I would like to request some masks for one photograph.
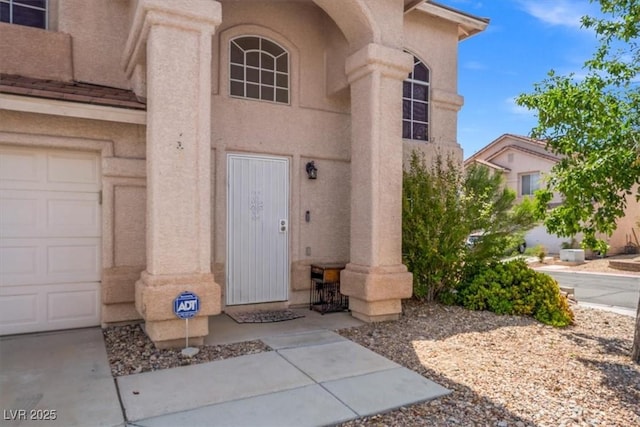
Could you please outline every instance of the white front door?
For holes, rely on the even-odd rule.
[[[284,158],[241,155],[229,154],[227,160],[227,272],[226,305],[232,305],[280,301],[288,300],[289,276],[288,237],[289,172],[288,159]]]
[[[99,157],[94,153],[14,147],[0,147],[0,335],[100,325],[101,227],[101,214],[99,195],[101,179]]]

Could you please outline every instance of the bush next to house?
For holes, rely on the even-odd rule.
[[[402,243],[403,261],[414,275],[414,296],[419,299],[430,301],[437,299],[444,302],[452,302],[454,290],[461,281],[472,277],[489,263],[500,259],[509,247],[514,247],[514,241],[521,239],[521,233],[534,224],[532,204],[528,200],[516,205],[516,193],[505,187],[503,177],[499,174],[491,174],[487,167],[473,165],[464,172],[459,163],[450,158],[444,159],[438,155],[431,166],[427,166],[423,157],[414,152],[412,156],[409,169],[403,173],[403,194]],[[472,245],[467,245],[467,238],[471,233],[481,231],[481,237]]]
[[[468,309],[477,310],[488,310],[499,314],[530,315],[539,321],[549,325],[561,327],[573,324],[574,317],[567,300],[560,292],[557,282],[548,275],[530,269],[521,258],[507,262],[495,262],[490,264],[471,279],[460,284],[456,296],[457,302]]]

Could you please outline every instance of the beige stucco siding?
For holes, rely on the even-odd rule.
[[[130,84],[125,75],[122,65],[122,54],[126,41],[130,24],[130,0],[111,0],[107,1],[95,0],[65,0],[58,2],[57,15],[57,31],[71,35],[73,40],[73,49],[72,53],[73,63],[74,80],[114,87],[125,88],[131,88]]]

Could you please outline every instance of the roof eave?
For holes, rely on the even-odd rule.
[[[415,10],[458,24],[458,40],[461,41],[481,32],[486,29],[490,21],[488,18],[481,18],[441,4],[428,0],[413,2],[406,4],[410,7],[405,7],[405,13]]]

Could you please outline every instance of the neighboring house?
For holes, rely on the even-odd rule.
[[[145,320],[145,331],[158,346],[184,345],[185,326],[173,313],[173,301],[181,292],[190,291],[201,297],[200,312],[188,324],[195,345],[208,334],[208,317],[232,306],[284,307],[309,303],[310,264],[321,262],[345,262],[340,284],[354,316],[370,322],[398,318],[402,299],[412,295],[412,277],[401,261],[401,193],[403,156],[417,148],[431,158],[438,149],[462,159],[455,123],[463,101],[456,88],[458,42],[485,29],[488,21],[428,1],[378,0],[219,1],[209,0],[60,0],[38,1],[0,0],[0,195],[2,199],[0,223],[0,335]],[[307,169],[318,177],[309,180]]]
[[[508,134],[504,134],[468,158],[464,162],[465,167],[476,162],[504,175],[506,185],[516,192],[518,201],[525,197],[530,197],[544,184],[543,180],[560,158],[547,150],[544,142],[523,136]],[[604,238],[610,246],[610,254],[622,253],[626,244],[632,233],[631,229],[640,217],[640,208],[636,200],[629,200],[626,216],[618,221],[617,229],[610,238]],[[535,227],[526,234],[525,239],[528,247],[543,245],[549,253],[558,253],[564,242],[571,243],[571,238],[562,238],[548,233],[543,225]],[[562,197],[556,193],[550,204],[552,208],[562,203]],[[578,243],[581,236],[576,236]]]

